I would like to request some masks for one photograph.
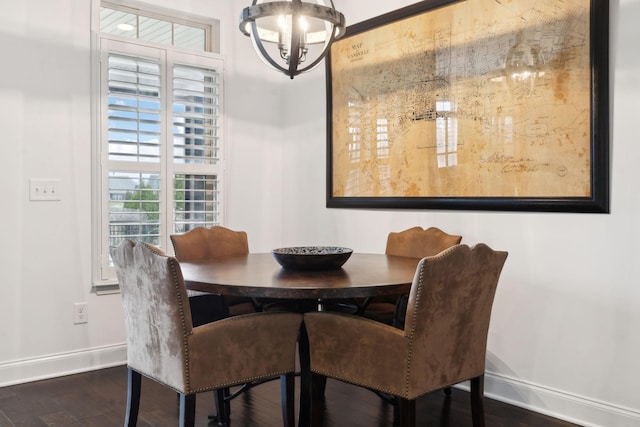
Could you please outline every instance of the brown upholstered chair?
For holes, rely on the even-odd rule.
[[[248,238],[246,232],[233,230],[220,226],[214,226],[210,228],[200,227],[194,228],[183,234],[170,235],[176,258],[180,261],[190,262],[222,257],[230,257],[249,254]],[[253,313],[260,310],[258,302],[247,297],[225,296],[189,290],[188,291],[194,327],[231,316]],[[238,393],[232,395],[229,388],[225,387],[222,395],[224,399],[220,400],[217,393],[215,398],[217,415],[209,416],[213,419],[222,420],[220,413],[229,418],[231,410],[230,402]],[[253,382],[240,390],[245,389],[255,384]]]
[[[180,408],[180,426],[194,426],[196,393],[214,390],[263,378],[281,377],[286,390],[283,394],[283,420],[285,426],[294,426],[293,394],[296,346],[302,315],[294,313],[258,313],[228,318],[193,328],[186,288],[178,261],[145,244],[126,240],[119,246],[110,249],[120,284],[127,336],[128,376],[128,393],[125,426],[136,426],[140,399],[142,374],[179,392]]]
[[[417,258],[421,258],[435,255],[450,247],[460,243],[462,236],[449,234],[436,227],[425,229],[417,226],[400,232],[392,232],[388,235],[385,253],[389,255]],[[372,298],[365,301],[360,308],[360,314],[365,317],[402,328],[404,320],[406,301],[406,296],[399,298],[394,296]]]
[[[228,257],[249,254],[247,233],[243,231],[236,231],[220,226],[214,226],[210,228],[197,227],[183,234],[170,235],[176,258],[180,261],[197,261],[220,257]],[[189,291],[192,307],[192,314],[195,319],[194,324],[198,325],[232,315],[247,314],[257,311],[257,305],[251,298],[222,296],[193,291]],[[221,304],[226,307],[218,308]]]
[[[418,265],[409,296],[405,330],[358,316],[323,312],[305,314],[304,321],[309,340],[311,370],[316,376],[333,378],[399,397],[400,424],[404,426],[415,426],[415,399],[424,394],[467,380],[471,380],[471,404],[474,427],[484,427],[483,404],[483,386],[487,337],[492,306],[497,284],[508,253],[493,250],[483,243],[470,248],[466,245],[457,245],[435,256],[422,259]]]

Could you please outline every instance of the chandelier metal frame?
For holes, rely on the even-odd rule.
[[[258,3],[259,0],[253,0],[252,5],[243,9],[240,19],[239,27],[242,33],[251,38],[257,53],[265,63],[276,70],[284,73],[292,79],[297,75],[310,70],[317,66],[326,55],[332,42],[345,34],[346,25],[344,15],[335,9],[332,0],[324,0],[332,6],[327,6],[317,3],[302,2],[302,0],[274,1]],[[315,40],[308,41],[300,20],[301,17],[319,19],[332,24],[332,31],[325,33],[324,47],[318,57],[302,68],[297,68],[307,60],[308,44],[321,43]],[[257,21],[262,17],[291,16],[290,40],[283,40],[285,32],[266,31],[259,27]],[[265,43],[277,43],[283,65],[275,60],[267,50]],[[290,45],[290,49],[285,48]]]

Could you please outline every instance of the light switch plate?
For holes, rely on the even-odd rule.
[[[31,201],[57,201],[61,200],[60,189],[60,179],[30,179],[30,189],[29,193]]]

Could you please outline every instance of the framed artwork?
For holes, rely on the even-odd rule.
[[[348,27],[345,36],[333,43],[327,58],[327,208],[388,208],[609,213],[609,99],[608,52],[609,16],[608,1],[592,0],[477,0],[457,1],[427,0]]]

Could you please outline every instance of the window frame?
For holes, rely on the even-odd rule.
[[[160,173],[163,180],[162,187],[169,191],[162,191],[160,201],[162,240],[160,245],[162,249],[171,252],[170,236],[174,228],[173,186],[175,173],[186,173],[192,175],[215,175],[218,182],[219,225],[224,223],[226,204],[225,154],[226,136],[225,130],[224,61],[219,54],[177,48],[169,45],[100,33],[99,11],[101,6],[113,7],[113,3],[95,1],[93,5],[92,36],[92,180],[92,290],[98,294],[105,294],[119,292],[115,271],[109,259],[109,170],[128,170],[110,167],[108,152],[108,119],[106,99],[108,95],[108,59],[110,54],[157,60],[161,66],[162,116],[160,163],[147,165],[138,164],[137,171],[144,172],[152,171]],[[216,164],[177,164],[173,163],[173,66],[182,66],[215,69],[219,77],[218,106],[220,110],[218,117],[218,160]],[[149,10],[133,12],[168,20],[168,16],[153,14]],[[206,39],[219,38],[212,35]]]
[[[157,6],[152,6],[135,1],[129,0],[125,1],[113,0],[94,0],[94,4],[92,26],[94,33],[100,36],[100,8],[104,7],[150,18],[167,21],[176,24],[187,25],[193,27],[204,29],[208,37],[205,37],[205,52],[220,54],[220,21],[218,20],[195,15],[187,14],[179,10],[167,9]],[[136,40],[138,39],[122,38],[128,40]],[[108,35],[111,37],[119,37],[114,35]]]

